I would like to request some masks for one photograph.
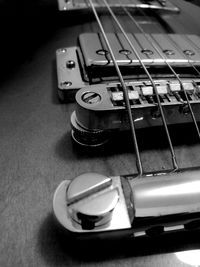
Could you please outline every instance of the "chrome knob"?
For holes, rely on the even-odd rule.
[[[117,188],[112,185],[112,179],[100,174],[92,173],[88,173],[79,176],[72,180],[67,189],[66,196],[67,203],[68,209],[68,213],[72,220],[79,225],[84,229],[91,230],[110,223],[112,217],[112,213],[119,200],[119,193]]]
[[[96,147],[100,146],[104,144],[108,141],[109,137],[107,132],[103,130],[91,130],[87,129],[80,125],[78,121],[76,116],[76,112],[74,111],[71,115],[71,124],[72,130],[71,132],[72,138],[74,141],[76,143],[83,146],[88,147]]]

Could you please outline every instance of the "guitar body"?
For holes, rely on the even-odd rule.
[[[42,23],[44,18],[45,26],[52,26],[52,31],[47,33],[39,28],[38,23],[31,22],[32,33],[37,32],[38,39],[29,59],[19,63],[15,63],[11,73],[7,73],[2,80],[0,94],[0,129],[0,142],[2,150],[1,157],[1,185],[0,192],[2,204],[0,229],[1,235],[1,256],[0,261],[2,266],[105,266],[167,266],[187,266],[178,259],[176,252],[199,248],[199,228],[195,227],[186,232],[175,233],[161,236],[151,235],[137,239],[102,241],[102,236],[97,236],[97,240],[78,242],[57,226],[52,215],[52,196],[57,185],[63,180],[70,180],[83,173],[98,173],[108,176],[115,176],[137,174],[136,158],[130,132],[126,131],[119,136],[114,136],[110,143],[97,149],[85,148],[73,143],[71,139],[71,130],[70,119],[71,115],[76,108],[76,103],[59,103],[57,95],[57,80],[55,51],[60,48],[76,47],[78,35],[85,33],[96,33],[100,31],[92,13],[86,10],[74,11],[52,12],[52,5],[43,1],[42,12],[38,14],[35,8],[32,17]],[[179,7],[180,13],[163,15],[155,19],[151,16],[146,18],[137,14],[137,18],[147,33],[178,34],[191,34],[200,35],[200,7],[180,0],[174,0],[173,4]],[[172,162],[168,144],[163,127],[152,129],[142,129],[137,131],[138,143],[145,172],[153,172],[172,169]],[[180,169],[200,166],[200,143],[193,124],[179,125],[169,128],[178,164]],[[111,33],[119,31],[108,14],[100,16],[106,31]],[[138,29],[125,16],[121,16],[120,20],[130,34],[140,33]],[[29,50],[24,44],[31,42],[34,35],[29,33],[28,41],[25,35],[20,41],[24,45],[27,55]],[[12,53],[8,58],[9,63],[13,58],[20,58]],[[23,53],[23,49],[18,46],[18,54]],[[27,19],[27,13],[21,16]],[[45,6],[47,15],[44,14]],[[8,47],[12,47],[9,41]]]
[[[136,17],[141,24],[145,32],[151,34],[155,33],[170,34],[191,34],[200,35],[199,13],[199,8],[186,2],[179,1],[172,3],[180,8],[180,12],[177,14],[170,14],[159,16],[155,19],[155,15],[145,17],[143,13],[136,16]],[[165,169],[171,169],[171,161],[165,134],[163,129],[150,130],[146,129],[138,135],[138,136],[142,151],[144,148],[143,159],[146,171],[153,171]],[[61,12],[64,19],[71,25],[60,29],[62,37],[60,48],[77,47],[78,40],[78,36],[85,33],[96,33],[100,31],[93,13],[85,10],[80,12],[72,11]],[[173,137],[176,146],[178,145],[177,150],[178,148],[177,158],[181,168],[198,166],[200,161],[198,155],[196,157],[193,147],[198,148],[198,138],[195,132],[195,128],[182,125],[179,127],[174,127],[170,133]],[[101,155],[107,159],[105,148],[107,151],[108,155],[115,155],[116,165],[108,175],[120,175],[133,173],[137,172],[136,167],[133,166],[134,158],[134,148],[131,144],[131,138],[126,136],[121,138],[125,141],[119,143],[117,135],[108,147],[103,147]],[[101,14],[102,22],[106,32],[108,33],[119,32],[119,30],[108,14],[104,15]],[[122,16],[119,15],[120,21],[128,33],[134,34],[136,33],[140,33],[139,29],[124,15]],[[70,103],[69,105],[71,113],[76,109],[76,105]],[[193,145],[187,147],[188,153],[185,150],[185,146],[179,146],[182,144],[189,144],[189,143]],[[79,20],[76,20],[76,13],[80,17],[81,24],[80,26]],[[187,134],[183,136],[181,132],[186,130]],[[76,153],[80,154],[79,147],[76,152]],[[90,153],[93,153],[99,155],[99,151]],[[58,89],[59,87],[59,73],[58,75]],[[153,158],[149,155],[153,152]],[[185,140],[180,141],[181,137]],[[70,100],[71,102],[71,95],[69,95]],[[86,12],[88,16],[84,16]],[[189,20],[189,24],[185,22]],[[157,130],[159,134],[155,134]],[[162,151],[160,155],[160,147]],[[85,169],[80,172],[85,172]],[[185,158],[183,159],[183,153]],[[119,157],[119,163],[117,160]]]

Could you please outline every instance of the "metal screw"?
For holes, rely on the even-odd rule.
[[[71,60],[68,60],[66,64],[66,67],[70,69],[76,68],[75,67],[75,61]]]
[[[112,188],[112,179],[102,175],[94,173],[89,173],[78,176],[69,184],[66,194],[67,204],[70,211],[70,215],[73,221],[78,223],[79,225],[81,224],[82,229],[89,230],[95,229],[96,227],[105,225],[109,223],[112,219],[112,212],[118,203],[119,197],[118,188]],[[87,203],[86,206],[83,202],[83,199]]]
[[[59,52],[64,53],[68,52],[67,51],[67,49],[65,48],[61,48],[59,51]]]
[[[127,55],[131,54],[131,51],[126,49],[123,49],[118,52],[122,54],[123,54],[127,56]]]
[[[72,84],[72,82],[68,81],[63,81],[65,82],[61,82],[60,85],[62,87],[70,87]]]
[[[164,53],[169,56],[172,55],[176,54],[175,53],[173,50],[169,50],[167,49],[162,51],[164,52]]]
[[[94,92],[89,92],[85,93],[82,97],[82,99],[85,103],[90,104],[94,104],[100,102],[101,98],[102,97],[98,94]]]
[[[195,55],[195,52],[191,50],[185,50],[183,51],[187,56],[191,56]]]
[[[86,188],[83,192],[78,190],[79,188],[77,188],[76,193],[75,195],[68,198],[68,206],[69,206],[91,196],[101,192],[102,191],[109,188],[112,184],[112,182],[111,178],[105,177],[105,179],[102,175],[102,181],[98,182],[97,183],[93,182],[91,187]],[[88,180],[87,174],[84,174],[81,176],[85,178],[85,180]],[[92,175],[88,174],[89,178],[89,182],[91,180],[91,176]],[[78,176],[78,183],[80,183],[80,180]],[[75,184],[76,182],[75,180],[75,182],[73,181]],[[94,174],[93,174],[94,176],[96,175]],[[101,177],[100,175],[99,177]],[[78,185],[76,186],[78,187]]]
[[[109,53],[108,51],[104,49],[99,49],[101,50],[97,50],[96,53],[99,55],[105,55]]]
[[[144,49],[140,51],[142,52],[142,53],[149,56],[149,55],[153,55],[154,54],[152,50],[148,49]]]

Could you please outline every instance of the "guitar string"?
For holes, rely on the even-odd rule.
[[[186,99],[187,104],[189,108],[192,119],[195,126],[196,131],[199,139],[200,139],[200,133],[196,118],[195,117],[193,110],[188,97],[187,93],[185,89],[182,81],[179,76],[175,71],[173,67],[171,66],[167,60],[167,58],[160,52],[158,48],[155,44],[155,41],[154,44],[150,38],[149,40],[149,37],[144,31],[141,27],[136,21],[127,9],[125,8],[127,14],[135,24],[141,31],[154,48],[162,58],[163,60],[164,58],[165,64],[166,64],[177,79],[178,80],[182,90]],[[144,11],[138,8],[136,9],[139,9],[141,13],[143,13],[144,16],[147,17],[144,13]],[[123,8],[124,10],[124,7]]]
[[[188,35],[182,35],[182,37],[186,40],[190,41],[191,45],[196,49],[200,50],[200,48],[194,44],[192,40],[189,39]],[[195,67],[197,66],[194,66],[190,60],[189,61],[190,63],[190,65],[191,63],[193,67],[200,76],[200,71]],[[182,21],[179,21],[179,23],[182,27],[183,29],[185,27]],[[185,54],[184,54],[188,59],[190,59],[190,56]]]
[[[188,57],[184,52],[183,50],[183,55],[188,61],[188,62],[198,75],[200,75],[200,73],[197,68],[193,65],[188,54]],[[169,38],[171,42],[172,41],[174,46],[178,49],[176,50],[179,50],[179,48],[173,39],[169,36],[168,35],[168,40]]]
[[[200,48],[195,45],[192,40],[191,41],[187,35],[183,35],[184,39],[187,40],[185,39],[190,40],[192,46],[196,49],[196,47],[199,51],[200,49]],[[200,76],[200,72],[194,65],[194,67]],[[189,57],[189,56],[188,55],[188,57]]]
[[[188,62],[191,66],[198,74],[199,75],[200,75],[200,71],[193,65],[191,59],[190,61],[190,56],[185,54],[185,53],[183,54],[186,59],[188,60]],[[117,1],[117,5],[119,5],[119,3],[126,13],[127,11],[129,12],[129,16],[131,15],[130,13],[122,2],[123,1],[119,0]],[[136,5],[136,9],[141,10],[139,11],[144,14],[142,15],[146,17],[146,15],[145,15],[143,10],[137,6]],[[108,2],[110,1],[108,0],[107,0]],[[101,5],[99,4],[98,4],[99,6]],[[186,36],[183,37],[186,38]],[[175,42],[174,45],[176,45]],[[86,1],[88,0],[83,0]],[[135,23],[136,25],[136,20]],[[151,42],[150,39],[149,41]],[[125,10],[126,8],[126,12]]]
[[[174,150],[169,132],[164,113],[160,100],[156,86],[150,74],[145,65],[141,59],[138,53],[130,40],[124,29],[117,18],[108,4],[106,0],[102,0],[105,4],[112,17],[118,26],[120,30],[123,34],[125,38],[129,44],[134,53],[143,69],[148,77],[151,83],[154,90],[157,101],[161,116],[162,120],[165,130],[166,135],[168,140],[169,145],[172,158],[172,162],[173,164],[174,170],[178,170],[178,166],[175,153]]]
[[[131,108],[129,100],[128,91],[124,80],[113,52],[108,39],[106,35],[105,31],[100,20],[99,16],[93,3],[93,0],[88,0],[89,3],[92,9],[94,15],[96,19],[108,49],[119,78],[123,90],[124,98],[125,102],[129,120],[132,136],[136,154],[136,162],[139,174],[139,176],[142,176],[143,172],[142,162],[141,161],[140,152],[138,146],[137,136],[136,135],[134,122],[133,120]]]
[[[132,21],[143,34],[145,37],[151,44],[156,50],[159,54],[159,55],[166,61],[164,62],[169,64],[166,60],[168,59],[164,57],[164,56],[159,50],[159,49],[156,45],[154,41],[154,44],[147,34],[142,28],[139,24],[134,18],[132,14],[128,10],[126,7],[122,6],[122,7],[124,11]],[[200,75],[200,71],[193,65],[189,57],[184,52],[183,55],[188,61],[188,62],[197,73],[199,75]],[[147,16],[143,10],[141,8],[137,7],[136,8],[146,19],[147,17]],[[179,50],[178,46],[173,42],[177,49]],[[158,26],[156,23],[156,27],[158,28]],[[187,36],[188,40],[190,39]],[[185,34],[184,37],[185,38],[186,38]],[[120,1],[121,3],[121,0]],[[150,19],[149,20],[150,22]]]
[[[200,75],[200,71],[196,68],[196,65],[195,67],[190,59],[190,57],[191,56],[187,55],[183,52],[183,56],[188,60],[188,62],[197,73],[199,75]],[[144,10],[143,10],[140,8],[136,7],[140,12],[140,13],[144,14],[142,15],[146,17],[144,18],[150,17],[146,15]],[[187,35],[183,35],[184,39],[188,39],[193,46],[194,48],[194,46],[191,41]],[[174,41],[170,38],[173,42],[177,49],[179,50],[179,48]],[[156,27],[158,28],[157,24]],[[128,11],[127,8],[126,10]]]

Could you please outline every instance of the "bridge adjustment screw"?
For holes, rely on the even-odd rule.
[[[87,93],[83,94],[82,99],[85,103],[89,104],[93,104],[97,103],[101,101],[101,97],[98,93],[94,92],[85,92]]]
[[[142,53],[148,56],[153,55],[154,54],[152,50],[148,49],[145,49],[141,50]]]
[[[65,82],[61,82],[60,85],[62,87],[66,87],[64,88],[69,87],[72,85],[72,82],[68,81],[63,81]]]
[[[165,49],[167,50],[163,50],[163,54],[164,53],[169,56],[172,55],[176,54],[175,53],[173,50]]]
[[[100,174],[94,173],[87,173],[79,176],[72,180],[67,189],[66,195],[67,203],[69,209],[69,213],[73,221],[77,223],[84,229],[91,230],[101,226],[109,224],[112,219],[112,213],[116,206],[118,202],[119,198],[119,193],[117,189],[112,186],[112,179]]]
[[[66,53],[67,51],[67,49],[65,48],[61,48],[59,51],[62,53]]]
[[[76,66],[75,61],[71,60],[68,60],[66,64],[66,67],[70,69],[71,69],[75,68],[75,64]]]
[[[190,56],[196,55],[195,54],[195,52],[191,50],[185,50],[183,51],[185,55]]]

